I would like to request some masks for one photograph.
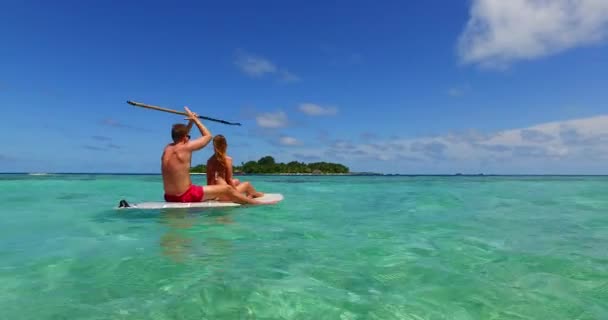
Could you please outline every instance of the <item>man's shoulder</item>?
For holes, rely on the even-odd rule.
[[[192,154],[192,150],[189,149],[183,145],[177,144],[168,144],[164,149],[163,153],[166,154],[175,154],[179,157],[187,156]]]
[[[171,149],[177,152],[187,152],[192,153],[192,151],[188,146],[187,144],[170,144],[165,148],[170,149]]]

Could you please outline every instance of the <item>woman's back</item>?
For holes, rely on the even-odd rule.
[[[219,161],[215,155],[212,155],[207,162],[207,168],[206,172],[207,180],[207,185],[213,185],[218,184],[217,179],[221,178],[227,182],[233,177],[228,177],[228,170],[227,166]],[[226,156],[226,162],[231,163],[231,158]]]

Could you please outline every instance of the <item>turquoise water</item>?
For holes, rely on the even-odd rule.
[[[608,319],[608,177],[245,177],[264,191],[284,193],[285,201],[275,206],[189,211],[118,211],[112,209],[122,197],[133,202],[162,200],[160,176],[56,175],[52,176],[0,175],[2,203],[0,230],[0,319],[527,319]],[[196,176],[195,183],[203,183],[204,177]]]

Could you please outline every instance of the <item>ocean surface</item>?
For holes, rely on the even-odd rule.
[[[162,177],[155,175],[5,175],[0,175],[0,319],[450,319],[608,319],[608,177],[358,177],[274,176],[238,177],[252,182],[261,191],[284,194],[286,200],[275,206],[165,211],[120,211],[114,209],[121,198],[131,202],[162,201]],[[203,184],[205,176],[193,176],[195,183]]]

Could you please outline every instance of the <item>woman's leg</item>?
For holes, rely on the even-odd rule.
[[[237,190],[229,185],[225,184],[223,185],[218,185],[204,186],[203,188],[204,196],[203,201],[211,199],[222,198],[226,198],[230,201],[242,204],[261,204],[258,200],[251,199],[237,191]]]
[[[222,178],[220,177],[219,176],[216,180],[216,185],[227,186],[228,186],[227,182]],[[226,196],[221,196],[217,198],[220,201],[230,201],[230,198]]]
[[[255,198],[262,197],[264,194],[260,192],[256,191],[252,184],[249,182],[241,182],[236,187],[237,190],[242,193],[245,193]]]

